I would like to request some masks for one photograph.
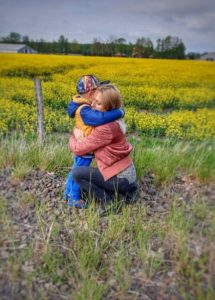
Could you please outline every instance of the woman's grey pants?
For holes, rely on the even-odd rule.
[[[73,180],[79,184],[81,191],[102,204],[113,202],[113,201],[122,197],[123,196],[127,204],[132,202],[134,194],[137,190],[137,186],[136,182],[129,184],[129,181],[125,178],[118,178],[115,176],[106,181],[104,181],[103,177],[98,168],[87,167],[85,166],[81,166],[73,170]]]

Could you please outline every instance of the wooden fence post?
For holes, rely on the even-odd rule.
[[[37,78],[35,78],[34,81],[34,88],[36,100],[37,106],[37,130],[38,140],[40,144],[43,144],[45,136],[44,127],[44,109],[42,91],[41,80]]]

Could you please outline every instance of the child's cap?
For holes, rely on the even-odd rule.
[[[82,94],[87,93],[95,89],[101,85],[106,84],[107,84],[111,81],[105,81],[101,82],[93,75],[83,75],[79,80],[76,86],[76,89],[79,94]]]

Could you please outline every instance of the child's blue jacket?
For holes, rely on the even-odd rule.
[[[114,109],[110,111],[104,112],[99,111],[91,108],[93,107],[86,105],[82,107],[80,111],[80,115],[83,121],[86,125],[93,126],[97,126],[114,121],[120,118],[124,117],[124,111],[121,109]],[[80,105],[79,103],[75,103],[74,101],[71,101],[68,106],[68,111],[67,109],[68,115],[72,118],[74,118],[76,110],[77,110]]]

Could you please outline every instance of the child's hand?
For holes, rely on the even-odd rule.
[[[75,128],[74,127],[73,134],[76,139],[80,139],[84,137],[83,131],[77,128]]]

